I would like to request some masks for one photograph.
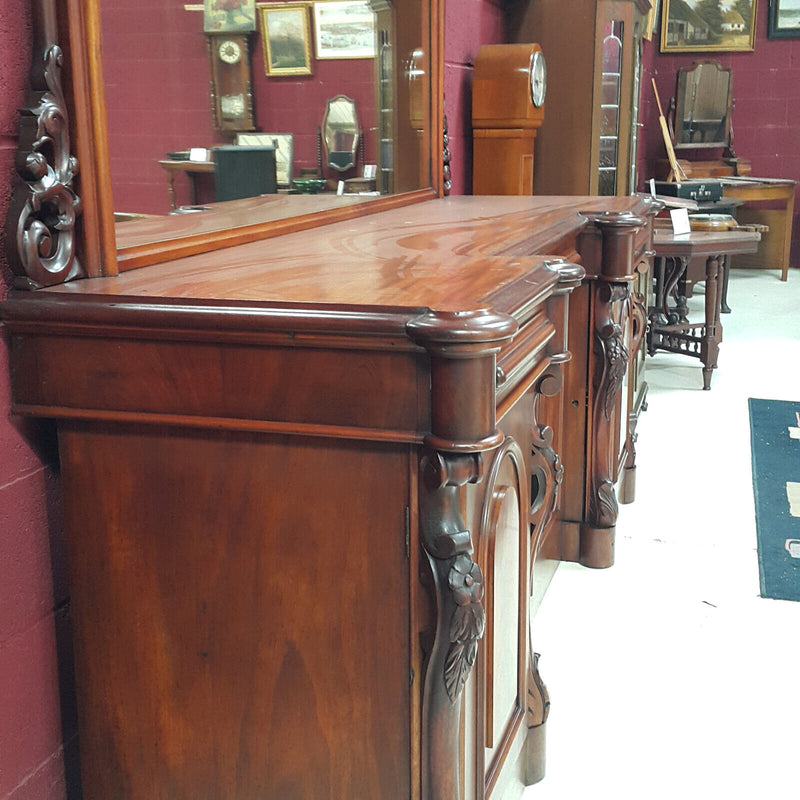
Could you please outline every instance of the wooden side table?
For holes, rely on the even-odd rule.
[[[667,229],[656,229],[653,241],[655,254],[654,263],[652,301],[648,311],[649,323],[647,335],[648,354],[653,355],[660,350],[678,353],[700,359],[703,365],[703,390],[710,390],[713,371],[717,366],[719,345],[722,340],[720,278],[726,268],[726,258],[732,254],[756,252],[761,237],[761,233],[740,231],[700,232],[678,235]],[[705,317],[702,323],[690,323],[687,314],[687,300],[681,284],[691,258],[703,256],[706,260],[705,285]],[[670,306],[670,299],[674,299],[674,306]]]
[[[159,165],[166,171],[168,196],[171,210],[174,211],[177,207],[174,183],[176,173],[184,173],[188,176],[190,183],[191,201],[192,205],[197,205],[197,194],[195,180],[195,175],[199,173],[214,173],[214,161],[169,160],[159,160]]]
[[[781,280],[786,281],[788,276],[794,208],[794,199],[796,182],[792,180],[736,178],[723,178],[723,194],[726,199],[733,198],[745,201],[745,205],[749,202],[778,201],[784,205],[781,211],[770,223],[770,236],[774,235],[779,243],[777,250],[778,263],[766,262],[764,266],[781,270]],[[737,217],[741,222],[745,218],[737,211]]]

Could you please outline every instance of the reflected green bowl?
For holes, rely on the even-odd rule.
[[[315,178],[309,178],[305,179],[297,179],[293,180],[294,187],[302,193],[313,194],[319,193],[321,191],[325,188],[327,183],[325,179]]]

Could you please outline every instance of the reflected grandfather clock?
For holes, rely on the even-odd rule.
[[[211,79],[211,98],[214,126],[218,131],[231,133],[255,130],[252,88],[251,43],[253,32],[216,32],[207,34]]]
[[[474,67],[472,124],[473,128],[473,194],[516,195],[531,195],[533,191],[534,159],[534,142],[537,132],[543,121],[546,86],[546,71],[544,55],[539,44],[483,45],[479,50]]]

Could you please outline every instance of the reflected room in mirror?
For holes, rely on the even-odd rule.
[[[732,103],[731,87],[732,81],[730,68],[724,68],[716,61],[694,62],[691,67],[682,67],[678,70],[674,117],[673,144],[675,148],[730,148],[731,113]]]
[[[202,5],[171,3],[144,12],[120,0],[86,0],[87,20],[96,15],[100,24],[85,23],[87,61],[101,51],[102,63],[90,64],[91,80],[97,82],[92,113],[104,119],[93,123],[104,139],[107,127],[108,169],[96,158],[98,195],[112,194],[119,270],[154,263],[177,252],[172,243],[193,241],[191,248],[213,249],[235,243],[230,233],[258,226],[258,235],[269,235],[276,221],[304,217],[313,225],[335,220],[339,210],[348,214],[353,204],[380,203],[381,197],[337,197],[332,187],[316,197],[286,198],[297,191],[292,177],[320,169],[320,115],[330,97],[346,96],[359,111],[348,148],[336,141],[327,151],[323,174],[331,187],[342,177],[358,179],[365,164],[382,176],[376,187],[379,194],[436,193],[439,179],[431,170],[440,148],[431,135],[440,129],[439,115],[432,114],[430,0],[398,0],[393,5],[362,3],[375,20],[375,55],[356,58],[313,58],[312,75],[268,75],[264,67],[262,32],[205,32]],[[291,139],[291,163],[279,170],[278,195],[258,206],[251,202],[241,214],[217,210],[212,162],[214,148],[236,145],[248,136],[278,130]],[[226,91],[226,109],[252,108],[253,125],[238,126],[228,118],[223,126],[211,111],[218,92]],[[238,92],[215,84],[214,61],[249,75],[237,104],[231,100]],[[164,216],[189,210],[186,219],[163,222]],[[331,159],[350,172],[348,176],[326,166]],[[207,156],[194,162],[189,154],[196,149]],[[311,18],[313,4],[302,6]],[[245,44],[235,47],[237,35]]]

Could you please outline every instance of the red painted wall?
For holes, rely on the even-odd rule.
[[[231,143],[212,128],[209,95],[209,69],[202,12],[186,11],[182,0],[104,0],[102,18],[103,52],[115,210],[164,214],[169,210],[165,174],[157,163],[169,151]],[[253,89],[257,128],[261,131],[294,133],[294,168],[317,167],[317,130],[322,121],[327,98],[342,93],[354,99],[365,136],[365,160],[374,163],[374,105],[374,59],[312,60],[313,75],[292,77],[266,77],[260,35],[255,35],[252,59]],[[181,175],[175,180],[179,203],[189,203],[188,183]],[[154,98],[162,112],[153,115]],[[206,189],[205,201],[213,200],[213,194]],[[351,178],[356,172],[335,175]]]
[[[0,448],[0,800],[56,800],[65,797],[64,744],[71,752],[76,739],[71,694],[67,689],[59,698],[59,661],[57,643],[68,644],[68,611],[64,578],[64,558],[59,517],[58,484],[52,452],[46,452],[44,443],[53,441],[35,425],[11,417],[7,342],[0,329]],[[26,0],[5,0],[0,6],[0,221],[5,222],[17,141],[17,109],[23,104],[30,54],[30,3]],[[5,298],[10,281],[5,252],[5,237],[0,233],[0,298]],[[65,685],[69,683],[69,671],[60,676]],[[67,734],[62,737],[62,710]],[[62,661],[69,661],[68,653],[62,648]]]
[[[754,51],[746,53],[710,53],[660,54],[658,33],[651,42],[645,42],[642,111],[643,131],[639,170],[640,186],[652,175],[655,161],[666,157],[658,121],[658,113],[651,82],[654,76],[664,110],[675,92],[677,69],[701,58],[713,58],[733,71],[735,151],[738,156],[748,158],[752,163],[752,175],[762,177],[788,178],[800,181],[800,39],[767,39],[767,1],[760,0],[757,7],[757,25]],[[796,205],[791,266],[800,266],[800,211]],[[713,158],[716,150],[699,158]]]

